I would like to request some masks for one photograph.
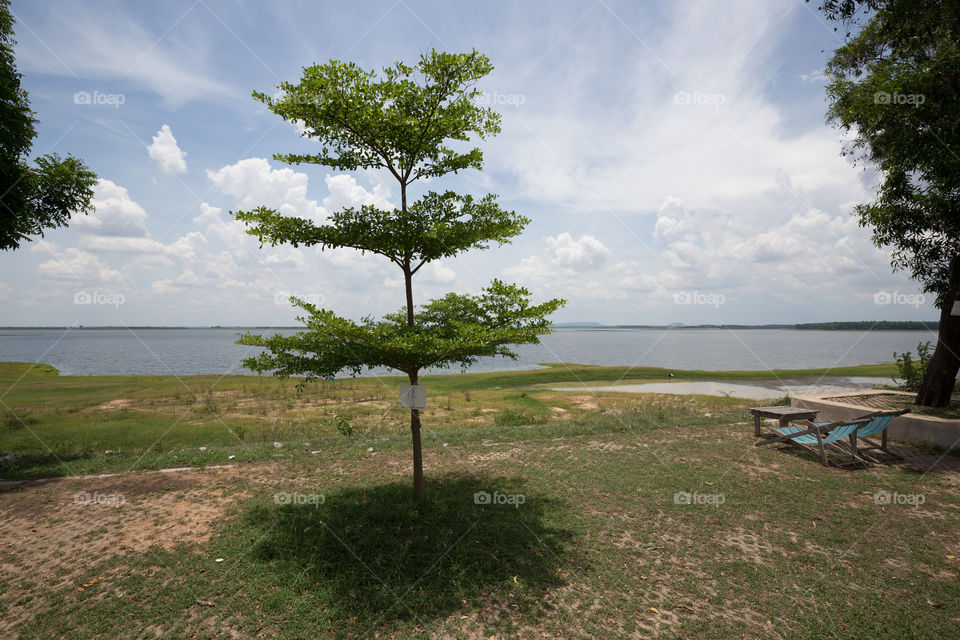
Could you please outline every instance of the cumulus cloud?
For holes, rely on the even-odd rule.
[[[614,259],[624,254],[612,251],[592,236],[573,237],[567,233],[545,239],[545,247],[540,253],[526,257],[503,272],[509,277],[543,289],[544,293],[586,299],[631,300],[638,310],[670,303],[677,292],[723,293],[728,300],[755,297],[752,304],[775,298],[783,300],[810,299],[848,302],[852,291],[872,291],[895,280],[887,267],[889,255],[873,246],[869,236],[845,210],[831,215],[814,207],[798,209],[774,220],[751,221],[719,211],[689,209],[679,197],[667,196],[657,211],[650,247],[645,245],[642,259]]]
[[[504,270],[506,276],[525,285],[535,285],[544,295],[569,297],[571,291],[584,298],[621,298],[625,295],[611,286],[610,270],[602,268],[613,253],[597,238],[586,234],[576,239],[567,232],[554,236],[549,236],[544,239],[545,248],[538,254],[521,259],[519,263]]]
[[[153,142],[148,147],[149,155],[154,161],[161,172],[172,175],[183,173],[188,169],[185,158],[186,154],[179,147],[168,124],[163,124],[161,128],[153,138]]]
[[[483,143],[488,173],[465,172],[451,179],[450,188],[503,192],[507,206],[528,209],[537,230],[508,247],[485,254],[431,265],[418,274],[418,302],[431,292],[470,286],[498,270],[528,286],[538,295],[568,297],[585,319],[642,321],[647,312],[680,313],[671,296],[679,291],[722,292],[730,300],[754,298],[727,319],[733,321],[786,321],[801,304],[825,305],[825,316],[870,317],[874,306],[862,315],[849,301],[892,281],[902,288],[905,277],[890,275],[888,255],[875,247],[849,214],[850,203],[870,200],[869,173],[859,174],[839,154],[842,134],[810,116],[806,103],[822,110],[822,72],[803,73],[821,64],[815,54],[783,64],[794,28],[811,17],[793,0],[720,4],[696,1],[668,5],[651,20],[641,20],[625,6],[600,3],[587,7],[572,30],[565,14],[537,19],[532,37],[509,40],[492,83],[525,92],[522,105],[502,105],[504,135]],[[281,290],[323,294],[329,307],[348,314],[393,310],[403,301],[396,268],[383,258],[348,250],[260,246],[226,211],[266,205],[286,214],[323,222],[332,210],[365,204],[391,208],[390,193],[373,172],[325,176],[315,168],[305,172],[261,158],[249,158],[206,172],[215,192],[167,235],[150,236],[146,211],[120,186],[104,179],[96,186],[96,214],[75,217],[70,226],[24,252],[48,289],[73,277],[108,283],[131,272],[169,308],[192,309],[238,309],[256,315]],[[99,22],[71,9],[39,15],[30,26],[43,40],[48,33],[64,33],[63,49],[77,54],[63,59],[81,76],[95,83],[127,74],[117,90],[154,90],[170,103],[233,96],[221,74],[205,72],[210,44],[192,42],[202,31],[179,30],[146,52],[142,45],[156,38],[124,14],[107,14]],[[168,125],[162,126],[150,146],[150,155],[161,171],[173,174],[187,170],[185,157]],[[31,37],[23,40],[24,69],[66,75],[63,63]],[[105,107],[83,111],[116,135],[128,136]],[[300,136],[310,133],[303,123],[293,123]],[[513,267],[498,269],[505,254]],[[787,93],[773,85],[789,81]],[[149,226],[158,232],[153,212]],[[81,27],[63,30],[72,21]]]
[[[457,273],[441,260],[425,264],[417,274],[421,282],[432,284],[440,284],[444,285],[452,283],[457,279]]]
[[[775,224],[746,221],[738,217],[710,211],[690,211],[679,198],[669,197],[658,210],[654,234],[658,247],[658,256],[667,270],[683,285],[699,285],[729,291],[734,289],[783,297],[800,294],[819,296],[855,289],[866,282],[890,281],[889,254],[873,246],[868,231],[859,228],[856,219],[846,211],[830,214],[814,207],[799,208],[785,218],[778,218]]]
[[[389,201],[389,191],[383,184],[376,184],[372,192],[367,190],[356,182],[355,178],[349,174],[329,175],[325,176],[325,182],[330,194],[324,198],[323,205],[326,209],[331,211],[349,207],[358,207],[364,205],[372,205],[382,209],[393,209],[394,205]]]
[[[148,214],[138,202],[131,198],[127,189],[109,180],[101,179],[94,188],[93,204],[96,210],[90,215],[73,217],[70,227],[80,232],[76,241],[80,248],[100,256],[113,254],[123,256],[140,266],[172,265],[176,261],[196,254],[198,242],[204,240],[193,231],[167,245],[150,237],[146,224]],[[58,246],[48,243],[38,244],[34,250],[58,257],[62,252]]]
[[[126,279],[121,272],[103,263],[92,253],[76,248],[68,248],[58,257],[41,263],[37,268],[37,272],[41,277],[51,280],[71,283],[99,285],[123,283]]]
[[[565,232],[555,237],[547,237],[546,243],[556,263],[564,267],[577,268],[594,268],[600,265],[611,256],[610,250],[601,242],[592,236],[587,235],[583,236],[578,240],[574,240],[570,234]]]
[[[147,212],[130,197],[127,189],[107,179],[100,179],[94,187],[94,195],[92,203],[95,208],[93,213],[83,216],[74,216],[71,221],[71,227],[87,233],[111,237],[144,237],[148,235],[146,226]]]
[[[283,215],[306,218],[320,223],[327,218],[326,210],[315,201],[307,198],[308,178],[306,173],[296,171],[288,167],[273,169],[265,158],[248,158],[215,171],[207,170],[207,177],[221,192],[234,198],[241,209],[248,209],[263,206],[275,208]]]
[[[510,269],[511,274],[539,279],[555,274],[568,276],[599,267],[613,254],[601,241],[587,234],[575,240],[570,233],[565,232],[556,236],[547,236],[544,241],[546,247],[541,255],[535,255],[525,258],[517,265]]]

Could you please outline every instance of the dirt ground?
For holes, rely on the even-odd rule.
[[[117,554],[140,554],[154,544],[169,550],[182,543],[192,544],[207,541],[215,525],[240,500],[250,495],[250,487],[292,480],[289,469],[279,468],[278,463],[255,465],[247,464],[214,468],[122,473],[35,481],[0,481],[0,580],[7,585],[15,584],[18,589],[0,594],[0,604],[5,613],[0,620],[0,637],[12,637],[17,628],[44,608],[45,592],[73,584],[79,591],[94,583],[82,584],[80,576],[91,560],[107,558]],[[429,455],[424,463],[434,471],[444,467],[476,467],[506,459],[524,459],[525,443],[508,442],[489,445],[489,451],[448,451],[441,457]],[[960,458],[898,446],[892,448],[905,457],[904,464],[920,472],[937,474],[960,487]],[[755,537],[741,531],[726,542],[734,551],[759,563],[769,554]],[[375,455],[360,463],[372,472],[406,477],[408,463],[405,457],[381,459]],[[627,444],[588,439],[583,445],[588,450],[615,451],[625,447],[647,447],[650,443]],[[336,462],[324,471],[335,476],[344,472]],[[748,474],[776,472],[774,468],[750,468]],[[109,580],[111,576],[97,576],[94,581]]]
[[[19,584],[18,593],[1,594],[8,610],[0,623],[0,637],[8,637],[42,606],[42,591],[74,583],[88,561],[125,553],[140,553],[153,544],[170,549],[181,543],[201,543],[209,537],[212,523],[243,493],[235,487],[241,475],[249,479],[269,474],[269,467],[246,467],[115,474],[79,478],[0,483],[0,579]]]

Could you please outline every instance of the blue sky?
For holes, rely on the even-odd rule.
[[[478,51],[490,56],[496,69],[481,85],[487,102],[503,114],[503,134],[483,143],[487,169],[435,181],[428,188],[500,194],[502,204],[533,219],[515,243],[425,267],[414,281],[418,301],[450,291],[475,292],[494,276],[525,284],[540,298],[560,296],[570,301],[554,320],[654,324],[802,322],[847,319],[931,319],[937,313],[915,284],[889,268],[889,253],[874,247],[849,211],[873,194],[873,176],[840,156],[843,133],[824,124],[823,65],[839,41],[836,32],[803,0],[738,2],[364,2],[15,2],[17,61],[40,124],[34,153],[77,154],[99,175],[94,213],[0,258],[0,297],[4,302],[0,325],[291,325],[298,312],[281,300],[294,293],[353,318],[399,309],[404,299],[397,268],[380,258],[347,250],[284,247],[261,250],[228,211],[263,204],[318,221],[339,207],[363,203],[398,204],[398,189],[386,175],[370,172],[342,174],[317,166],[287,166],[271,159],[275,152],[309,151],[317,145],[250,97],[251,90],[273,92],[280,81],[297,81],[302,67],[335,58],[378,69],[397,60],[412,62],[425,50]]]

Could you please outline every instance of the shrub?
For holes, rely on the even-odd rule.
[[[893,378],[899,389],[914,392],[918,391],[924,379],[931,356],[931,341],[919,343],[917,349],[917,360],[913,360],[912,353],[908,351],[901,354],[894,353],[898,373]]]

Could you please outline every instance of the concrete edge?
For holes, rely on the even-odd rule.
[[[888,438],[922,446],[933,446],[952,451],[960,451],[960,420],[910,413],[895,418],[888,429]],[[794,396],[790,399],[793,406],[820,411],[820,418],[833,421],[852,419],[871,412],[871,408],[843,402],[840,400],[853,394],[839,395],[835,392],[827,394]],[[904,392],[880,390],[856,392],[857,396],[870,395],[888,395],[892,394],[910,396],[915,394]]]

